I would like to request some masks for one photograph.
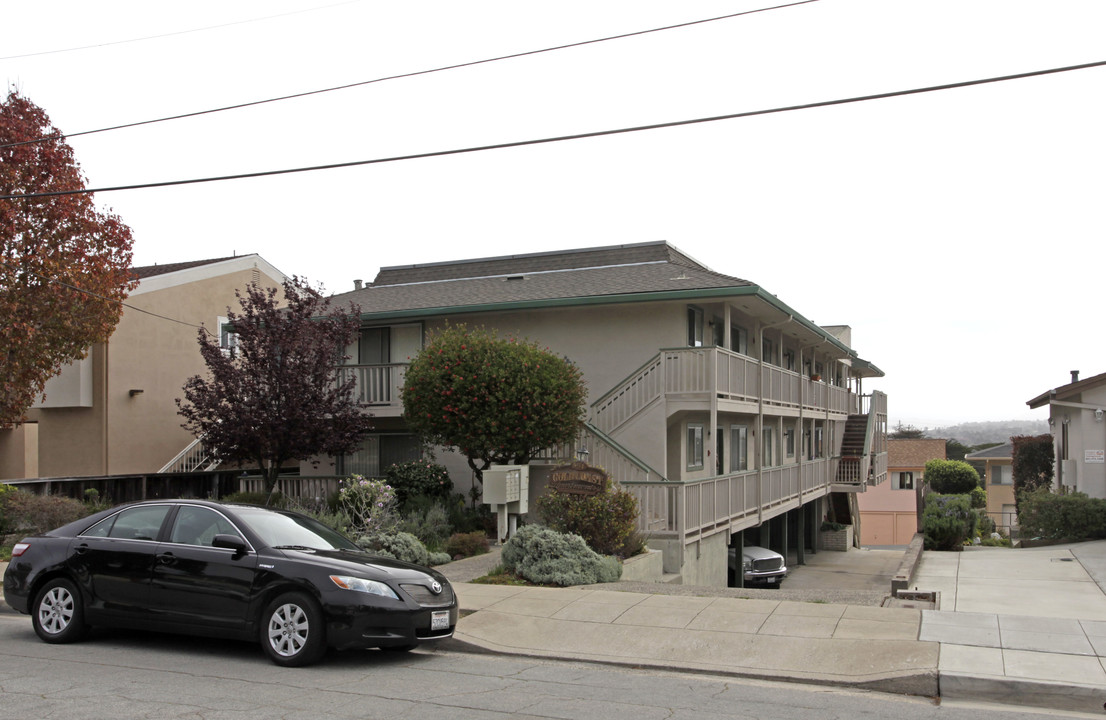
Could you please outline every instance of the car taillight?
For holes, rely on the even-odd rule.
[[[30,547],[29,543],[20,542],[15,544],[12,550],[11,554],[13,558],[18,557],[25,553]]]

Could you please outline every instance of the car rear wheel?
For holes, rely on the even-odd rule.
[[[79,591],[71,581],[63,578],[55,578],[46,583],[36,597],[32,612],[32,621],[35,632],[46,643],[68,643],[78,641],[84,636],[86,631]]]
[[[288,667],[296,667],[313,663],[320,659],[326,650],[325,621],[317,603],[309,596],[301,592],[290,592],[279,596],[269,603],[262,615],[261,642],[265,650],[274,663]]]

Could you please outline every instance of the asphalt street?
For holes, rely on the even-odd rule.
[[[0,614],[0,705],[5,720],[79,719],[200,718],[204,720],[355,718],[422,718],[475,720],[545,718],[576,720],[704,720],[742,718],[777,720],[819,717],[986,720],[1011,717],[1011,707],[939,703],[923,698],[651,670],[631,670],[578,663],[466,654],[446,646],[401,655],[366,651],[330,653],[323,664],[305,669],[282,669],[269,664],[255,644],[127,632],[95,632],[87,642],[64,646],[45,645],[34,636],[27,616]],[[1055,718],[1059,713],[1018,713],[1019,718]]]

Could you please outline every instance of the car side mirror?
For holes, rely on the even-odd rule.
[[[212,541],[212,546],[215,547],[230,549],[234,550],[236,554],[243,554],[247,551],[248,546],[244,539],[234,534],[216,534]]]

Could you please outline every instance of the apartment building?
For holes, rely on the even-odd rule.
[[[279,287],[284,275],[257,254],[239,256],[132,268],[140,284],[129,296],[121,319],[108,342],[94,345],[86,357],[67,366],[47,383],[44,397],[29,410],[26,423],[9,430],[0,430],[0,479],[55,478],[157,473],[195,440],[183,427],[175,403],[187,378],[207,371],[197,345],[197,331],[201,325],[218,334],[228,307],[238,308],[235,291],[254,281],[266,287]]]
[[[768,545],[793,555],[816,549],[818,526],[832,504],[836,518],[849,522],[857,494],[886,477],[886,395],[864,391],[863,382],[884,374],[850,347],[851,331],[847,326],[819,327],[756,284],[713,271],[664,241],[383,268],[371,283],[334,298],[340,304],[353,300],[362,307],[362,335],[340,377],[356,377],[359,395],[373,413],[376,430],[359,452],[333,459],[334,472],[376,474],[390,463],[419,454],[418,440],[405,430],[399,393],[407,363],[422,348],[425,336],[449,321],[529,338],[574,361],[582,369],[589,391],[588,421],[578,444],[543,459],[551,465],[585,454],[590,464],[605,468],[641,505],[639,525],[652,547],[664,550],[665,572],[680,573],[684,583],[726,585],[728,548],[742,543]],[[459,456],[438,452],[459,487],[469,487],[470,471]],[[544,484],[542,467],[531,467],[532,499]]]

